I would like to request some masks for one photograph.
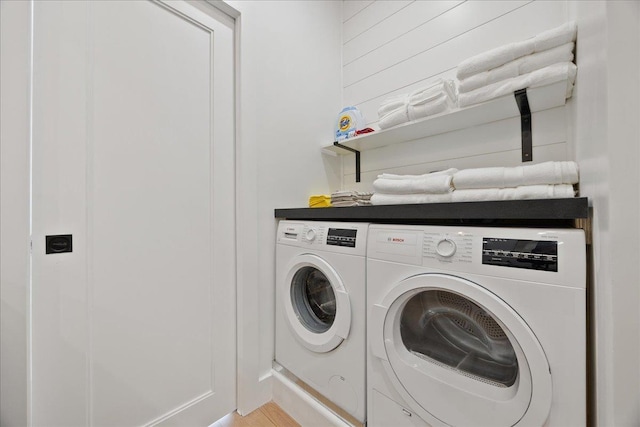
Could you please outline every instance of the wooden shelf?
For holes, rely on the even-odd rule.
[[[418,120],[399,125],[395,127],[343,140],[340,144],[359,151],[364,151],[411,141],[431,136],[510,118],[521,116],[514,95],[510,94],[493,100]],[[546,86],[526,89],[530,109],[532,113],[561,106],[566,103],[567,80],[563,80]],[[342,155],[351,153],[332,144],[321,148]]]
[[[454,223],[459,224],[485,224],[527,226],[556,226],[561,227],[572,226],[576,220],[583,220],[589,217],[588,198],[569,198],[563,199],[494,201],[399,205],[386,205],[355,207],[306,208],[275,209],[275,217],[281,219],[304,220],[343,221],[424,224]]]

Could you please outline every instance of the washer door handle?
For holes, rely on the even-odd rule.
[[[338,313],[335,319],[336,325],[335,334],[344,339],[347,339],[350,331],[351,321],[351,308],[349,296],[344,290],[334,288],[336,299],[336,313]],[[344,315],[340,314],[343,310]]]
[[[367,330],[371,331],[369,336],[372,337],[371,342],[371,350],[374,356],[388,361],[384,343],[384,323],[388,309],[387,307],[376,304],[372,305],[370,323]]]

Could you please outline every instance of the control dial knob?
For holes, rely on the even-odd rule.
[[[305,238],[308,242],[311,242],[316,238],[317,234],[316,230],[312,228],[311,228],[306,231]]]
[[[455,242],[450,239],[446,238],[439,241],[436,246],[436,250],[437,254],[443,257],[452,257],[455,253],[457,248]]]

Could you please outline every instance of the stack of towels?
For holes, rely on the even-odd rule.
[[[382,174],[373,184],[375,191],[371,199],[373,205],[457,202],[504,200],[570,198],[575,196],[573,185],[579,182],[578,164],[570,161],[561,161],[514,167],[495,167],[460,170],[452,169],[419,176]]]
[[[404,94],[385,100],[380,106],[378,110],[379,122],[379,128],[386,129],[404,123],[447,111],[456,106],[456,102],[457,96],[454,81],[438,79],[427,86],[419,89],[409,94]]]
[[[458,169],[447,169],[447,170],[421,175],[408,175],[382,174],[373,182],[374,193],[371,198],[371,203],[375,205],[402,204],[439,203],[450,202],[452,193],[454,188],[452,181],[454,175]]]
[[[572,62],[574,58],[573,52],[576,35],[576,25],[574,21],[542,33],[532,38],[502,46],[470,58],[460,63],[457,68],[457,77],[459,81],[459,90],[458,101],[460,108],[506,95],[522,88],[542,86],[564,80],[568,80],[566,98],[571,96],[576,74],[576,65]]]
[[[496,167],[459,170],[452,179],[456,190],[452,193],[452,202],[465,201],[536,199],[571,198],[575,196],[573,185],[578,183],[579,179],[578,165],[574,162],[568,161],[548,162],[532,165],[512,167]]]
[[[331,207],[366,206],[371,205],[371,198],[374,193],[368,192],[363,192],[348,190],[341,191],[336,191],[331,194]]]

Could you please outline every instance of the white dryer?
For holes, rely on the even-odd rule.
[[[364,422],[366,415],[366,367],[365,329],[366,311],[365,293],[366,243],[368,224],[360,223],[345,223],[280,221],[277,233],[276,256],[276,361],[291,373],[358,421]]]
[[[368,344],[368,427],[435,426],[586,426],[586,248],[583,230],[370,225],[367,254]]]

